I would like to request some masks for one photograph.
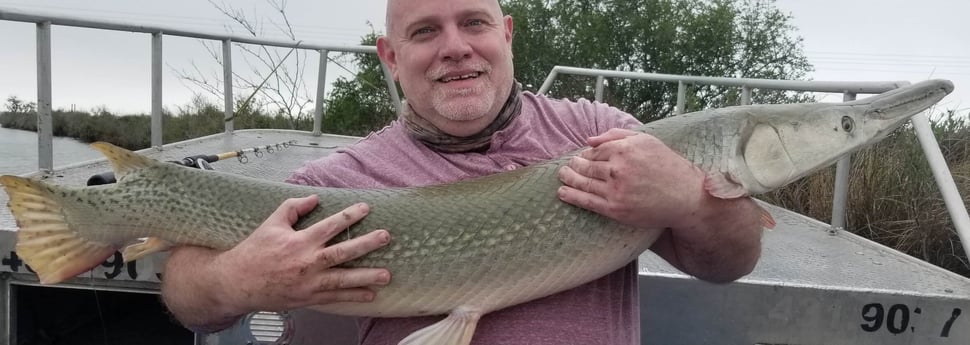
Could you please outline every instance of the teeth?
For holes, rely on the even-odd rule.
[[[480,75],[480,73],[476,72],[472,73],[471,73],[459,76],[451,77],[446,77],[441,79],[442,82],[449,82],[454,80],[458,80],[472,78],[476,77]]]

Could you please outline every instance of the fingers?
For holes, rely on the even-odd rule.
[[[631,130],[616,128],[618,129],[611,129],[604,133],[587,139],[589,145],[593,147],[597,147],[604,143],[611,141],[618,140],[630,136],[638,134],[639,133]]]
[[[313,210],[317,206],[318,200],[318,195],[311,195],[301,198],[291,198],[286,200],[266,219],[266,223],[278,223],[285,222],[289,226],[293,224],[302,216]]]
[[[358,203],[315,223],[302,231],[303,235],[309,240],[327,242],[337,234],[364,218],[369,212],[369,207],[364,203]]]
[[[376,296],[375,292],[367,288],[351,288],[349,289],[331,290],[321,291],[313,295],[311,300],[307,303],[312,309],[312,305],[322,305],[339,302],[370,302],[374,300]]]
[[[316,285],[316,289],[313,294],[314,304],[321,304],[339,302],[369,302],[374,300],[376,292],[366,287],[386,286],[391,278],[389,270],[376,268],[356,268],[352,269],[330,268],[320,276]]]
[[[390,234],[385,230],[376,230],[362,236],[345,241],[320,249],[315,260],[321,267],[331,267],[353,260],[382,247],[386,245],[390,242]]]
[[[611,145],[617,141],[609,141],[601,144],[601,145],[588,149],[582,151],[578,156],[584,159],[592,161],[606,161],[613,157],[617,151],[616,145]]]
[[[615,157],[620,157],[631,153],[640,152],[640,154],[651,152],[669,151],[670,149],[661,141],[657,138],[648,134],[635,132],[628,130],[614,129],[598,137],[590,138],[590,143],[596,142],[598,144],[592,148],[582,151],[579,156],[586,159],[594,161],[604,161],[609,160]]]
[[[566,186],[561,186],[558,190],[558,195],[561,200],[572,205],[586,209],[600,214],[607,215],[608,200],[597,195]]]
[[[589,193],[604,195],[607,191],[606,179],[610,177],[609,167],[603,163],[590,161],[581,157],[574,157],[569,160],[569,164],[559,169],[559,180],[567,186]]]
[[[606,180],[610,178],[615,177],[616,173],[611,167],[611,166],[601,161],[591,161],[582,157],[577,156],[570,159],[568,163],[568,167],[580,175],[593,178],[600,180]]]
[[[364,218],[370,211],[366,204],[355,204],[311,225],[301,231],[294,231],[293,224],[317,208],[319,196],[313,195],[307,197],[285,200],[260,227],[238,245],[218,256],[225,277],[219,280],[234,283],[229,305],[241,306],[246,310],[282,310],[338,302],[365,302],[374,300],[375,292],[371,288],[387,285],[390,280],[390,271],[380,268],[348,268],[339,266],[389,244],[391,238],[387,230],[376,230],[360,236],[330,245],[326,245],[334,236]]]
[[[386,286],[390,281],[390,274],[388,270],[375,268],[356,268],[352,269],[334,268],[329,270],[324,274],[320,276],[316,285],[318,293],[329,290],[335,290],[366,287],[373,286]]]
[[[564,184],[558,191],[559,198],[564,202],[602,214],[610,204],[606,198],[609,192],[609,187],[606,180],[611,177],[610,167],[602,162],[591,161],[581,157],[573,157],[567,166],[562,167],[559,172],[559,178]]]
[[[327,267],[337,265],[360,257],[384,246],[390,242],[390,235],[387,230],[379,229],[355,238],[340,242],[320,250],[316,261]],[[369,206],[364,203],[359,203],[349,207],[314,224],[301,232],[307,240],[327,242],[337,235],[365,217],[369,212]]]

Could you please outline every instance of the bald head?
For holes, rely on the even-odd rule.
[[[431,8],[445,6],[457,2],[466,3],[470,3],[477,7],[490,12],[497,18],[502,18],[504,15],[498,0],[387,0],[386,13],[386,28],[387,36],[393,36],[400,33],[403,28],[398,28],[407,15],[414,10],[416,6],[423,5]]]

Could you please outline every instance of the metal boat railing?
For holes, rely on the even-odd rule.
[[[51,51],[51,26],[54,25],[151,34],[151,146],[162,147],[162,44],[164,36],[175,36],[222,42],[222,50],[224,86],[225,131],[231,133],[233,130],[232,43],[248,44],[317,51],[319,55],[319,66],[313,127],[313,134],[318,135],[323,132],[321,128],[328,56],[330,52],[370,53],[376,54],[376,47],[359,45],[334,45],[264,39],[177,29],[159,26],[149,26],[129,24],[98,20],[91,20],[58,15],[46,15],[34,14],[16,10],[0,8],[0,20],[35,23],[37,35],[37,88],[38,136],[39,140],[38,153],[38,170],[49,173],[53,170],[53,155]],[[388,68],[382,64],[387,87],[394,103],[400,112],[400,98]]]

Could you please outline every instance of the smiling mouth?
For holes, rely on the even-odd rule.
[[[452,76],[444,77],[437,80],[440,82],[447,83],[453,81],[460,80],[464,80],[471,79],[479,77],[482,73],[483,72],[472,72],[474,73],[469,73],[457,76]]]

